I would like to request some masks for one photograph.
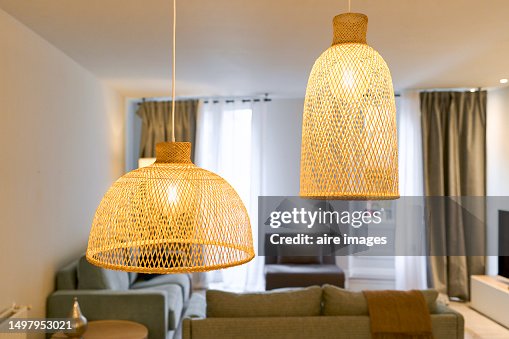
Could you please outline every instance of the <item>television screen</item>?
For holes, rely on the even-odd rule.
[[[509,240],[509,211],[499,211],[499,255],[499,275],[509,279],[509,256],[503,256],[508,254]]]

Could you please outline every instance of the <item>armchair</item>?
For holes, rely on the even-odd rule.
[[[299,256],[291,255],[291,253],[273,253],[277,255],[266,255],[271,253],[266,253],[265,260],[265,268],[266,290],[269,290],[288,287],[309,287],[307,286],[330,284],[344,289],[345,275],[342,269],[336,265],[336,258],[333,256],[317,255],[315,251],[308,256],[302,256],[301,252]]]

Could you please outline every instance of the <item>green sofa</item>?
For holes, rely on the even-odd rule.
[[[89,321],[106,319],[131,320],[145,325],[149,332],[149,339],[166,339],[173,338],[180,325],[182,317],[188,308],[193,309],[192,305],[199,302],[199,296],[191,298],[191,280],[189,275],[184,274],[160,275],[148,280],[140,279],[137,274],[103,269],[92,265],[83,257],[58,271],[56,278],[56,290],[47,298],[47,317],[67,317],[72,307],[73,298],[77,297],[83,313]]]
[[[320,339],[324,338],[345,339],[371,339],[370,320],[367,304],[362,292],[352,292],[328,285],[321,287],[316,286],[303,289],[282,290],[253,294],[235,294],[217,291],[207,291],[207,305],[202,305],[206,317],[183,317],[183,339],[255,339],[259,338],[268,339],[290,338],[295,339]],[[437,291],[423,291],[431,316],[432,328],[434,339],[464,339],[464,319],[460,314],[436,302]]]

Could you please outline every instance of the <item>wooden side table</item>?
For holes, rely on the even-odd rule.
[[[99,321],[89,321],[87,329],[82,339],[148,339],[148,329],[143,325],[132,321],[114,320],[103,320]],[[57,332],[52,337],[53,339],[68,338],[63,332]]]

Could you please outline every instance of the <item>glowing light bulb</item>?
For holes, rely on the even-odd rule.
[[[349,69],[345,69],[342,75],[342,79],[341,80],[343,85],[349,89],[352,89],[355,85],[356,82],[353,70]]]
[[[171,204],[173,204],[177,202],[178,200],[178,191],[176,186],[172,185],[167,188],[167,192],[168,202]]]

